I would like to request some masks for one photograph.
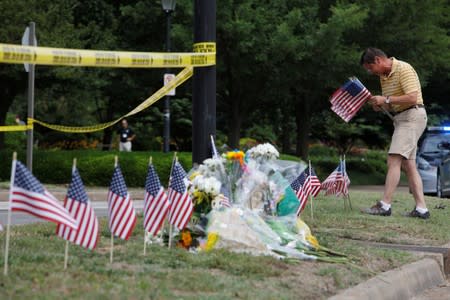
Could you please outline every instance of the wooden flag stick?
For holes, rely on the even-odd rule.
[[[69,241],[66,240],[65,247],[65,251],[64,266],[64,270],[66,270],[67,269],[68,261],[69,244]]]
[[[146,251],[147,239],[148,234],[144,226],[144,246],[143,253],[144,257],[146,255]],[[152,164],[152,156],[150,156],[149,159],[149,168]],[[145,220],[145,210],[144,212],[144,222]],[[146,208],[144,204],[144,206],[144,211]]]
[[[114,235],[112,231],[111,230],[111,234],[110,249],[110,264],[114,263],[113,262],[113,257],[114,241]],[[115,159],[114,167],[115,169],[118,165],[118,157],[116,154]]]
[[[64,271],[65,270],[67,269],[68,261],[69,244],[69,242],[70,241],[66,240],[65,249],[64,267]],[[77,160],[75,157],[73,160],[72,174],[73,174],[76,168]]]
[[[10,235],[11,213],[12,191],[13,190],[15,175],[16,164],[17,156],[17,152],[14,152],[13,155],[11,173],[10,181],[9,202],[8,215],[7,226],[7,230],[5,246],[4,270],[4,275],[7,276],[8,274],[8,267],[9,245]]]
[[[144,227],[144,244],[143,253],[144,257],[146,255],[146,251],[147,237],[147,232]]]
[[[170,222],[171,217],[172,213],[172,205],[170,206],[169,215],[169,237],[168,246],[169,250],[171,248],[172,240],[172,236],[173,226]],[[175,151],[173,161],[170,174],[169,181],[169,189],[170,187],[172,174],[175,163],[178,161],[177,155],[177,151],[176,153]]]
[[[309,182],[309,187],[310,191],[309,195],[310,201],[311,215],[311,219],[312,221],[314,217],[313,216],[313,199],[312,195],[311,191],[312,193],[311,178],[312,174],[311,173],[311,162],[309,159],[309,167],[308,165],[309,170],[309,174],[308,178]]]
[[[346,186],[347,188],[347,192],[348,192],[347,196],[348,204],[351,211],[352,209],[352,208],[349,192],[349,188],[350,187]],[[348,175],[346,167],[346,159],[344,154],[344,162],[343,160],[345,173],[344,180],[346,176],[347,178],[348,176]],[[347,181],[345,179],[345,183],[347,186]]]

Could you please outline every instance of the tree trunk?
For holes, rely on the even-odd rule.
[[[109,128],[104,129],[103,133],[102,144],[102,149],[103,151],[107,151],[111,149],[112,147],[112,140],[113,128],[111,127],[107,127]],[[106,114],[106,118],[101,122],[105,122],[113,119],[113,102],[114,102],[110,96]]]
[[[102,141],[102,149],[103,151],[107,151],[110,150],[112,141],[112,133],[113,131],[111,127],[104,129]]]
[[[280,134],[281,135],[282,153],[291,154],[292,154],[291,149],[291,138],[293,131],[294,133],[294,128],[292,128],[290,120],[292,113],[292,112],[289,105],[285,104],[283,107],[282,112],[282,116],[279,122],[281,122],[281,130],[282,130]]]
[[[5,81],[4,84],[0,84],[0,104],[1,102],[0,109],[0,126],[4,126],[6,121],[7,114],[9,109],[12,104],[14,98],[18,92],[18,90],[16,82],[12,83],[11,81]],[[0,131],[0,150],[5,148],[5,133]],[[22,119],[26,120],[27,119],[22,116]],[[1,77],[0,80],[1,82]]]
[[[299,98],[301,99],[297,99],[296,114],[297,135],[296,148],[296,155],[300,156],[305,162],[308,158],[308,146],[309,138],[308,138],[310,131],[311,127],[310,122],[311,121],[308,102],[303,98]]]

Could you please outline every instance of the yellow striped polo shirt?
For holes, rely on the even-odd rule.
[[[422,95],[420,82],[417,74],[413,67],[409,64],[405,62],[398,60],[394,58],[391,58],[393,62],[391,71],[389,75],[380,77],[381,88],[382,90],[382,95],[387,96],[399,96],[411,93],[417,91],[417,100],[416,104],[423,104],[423,100]],[[410,104],[404,104],[400,105],[392,104],[392,109],[397,112],[405,109],[411,106]]]

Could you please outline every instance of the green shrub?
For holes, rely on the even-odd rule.
[[[77,167],[84,183],[88,186],[109,186],[113,172],[114,164],[114,157],[118,155],[118,161],[125,179],[127,186],[133,187],[144,186],[149,162],[149,157],[152,156],[152,160],[163,185],[167,186],[172,161],[173,157],[173,153],[150,152],[134,152],[128,153],[112,151],[107,152],[90,150],[64,151],[60,150],[56,151],[40,151],[34,151],[33,166],[33,173],[42,183],[66,184],[70,183],[73,159],[77,157]],[[5,181],[10,180],[12,151],[0,151],[1,158],[5,158],[0,160],[0,180]],[[180,162],[187,172],[191,167],[191,153],[178,153],[177,155]],[[26,162],[26,155],[25,151],[18,152],[18,160],[25,164]]]
[[[77,157],[77,167],[86,186],[109,186],[114,166],[114,157],[118,154],[118,160],[128,186],[133,187],[144,187],[149,157],[152,156],[154,165],[163,185],[167,186],[173,155],[172,153],[134,151],[129,153],[114,151],[82,150],[65,151],[61,150],[34,150],[33,173],[42,183],[68,184],[70,182],[73,159]],[[383,184],[386,171],[386,154],[382,151],[369,151],[362,154],[347,156],[346,160],[347,170],[353,185],[364,184]],[[322,155],[310,156],[312,165],[322,182],[337,166],[339,162],[339,156],[335,155],[332,150],[327,151],[317,148],[316,152]],[[9,181],[12,155],[12,150],[1,150],[0,155],[0,181]],[[177,154],[180,162],[188,173],[192,165],[191,153],[182,152]],[[279,158],[287,160],[300,161],[299,157],[282,154]],[[26,164],[26,154],[23,150],[18,153],[18,159]]]

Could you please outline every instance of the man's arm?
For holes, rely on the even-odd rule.
[[[415,105],[417,102],[417,98],[418,92],[416,91],[414,92],[399,96],[389,96],[389,100],[390,104],[394,104],[399,105],[404,104]],[[386,102],[387,98],[386,96],[376,95],[377,96],[373,96],[370,100],[370,103],[373,105],[380,106],[388,104]]]

